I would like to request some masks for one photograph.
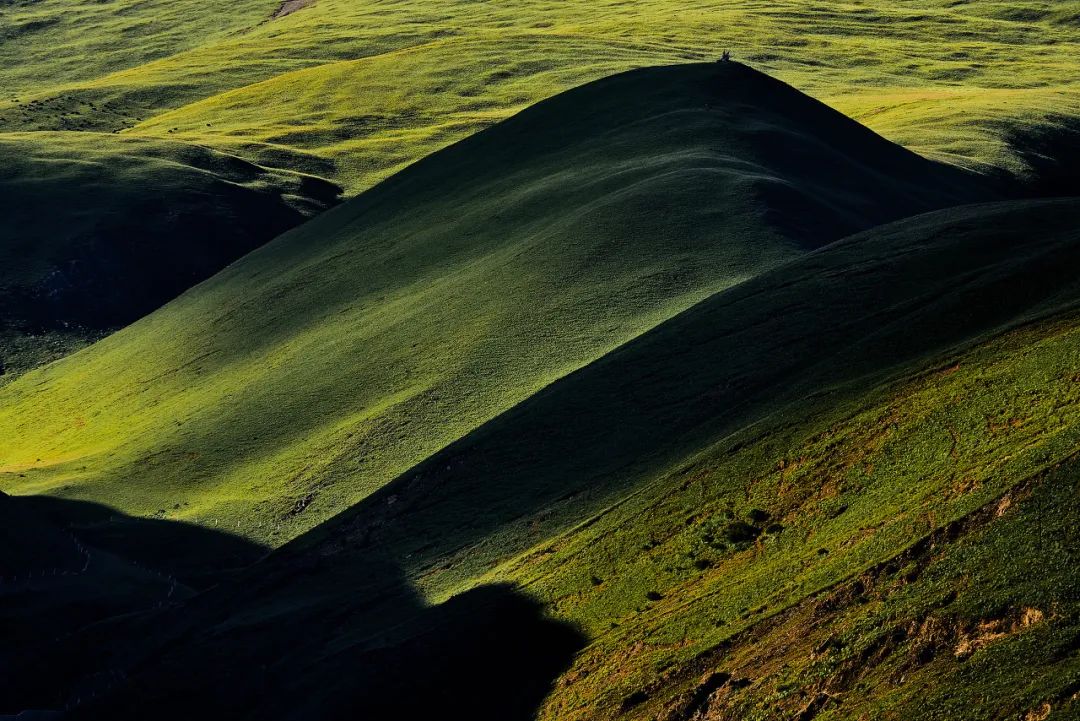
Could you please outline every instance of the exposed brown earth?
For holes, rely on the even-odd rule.
[[[315,0],[284,0],[273,14],[270,19],[277,19],[285,16],[314,4]]]

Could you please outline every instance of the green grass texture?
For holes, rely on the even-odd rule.
[[[57,708],[79,697],[75,718],[191,718],[207,712],[231,718],[425,717],[432,707],[487,719],[926,719],[1061,721],[1077,717],[1080,686],[1076,524],[1080,398],[1080,205],[1075,198],[1002,198],[1009,188],[978,172],[918,156],[781,82],[738,63],[706,62],[633,70],[558,95],[420,161],[242,258],[126,329],[0,387],[0,492],[0,519],[14,536],[39,540],[28,553],[8,546],[0,560],[17,571],[77,567],[85,544],[99,561],[80,583],[63,576],[0,591],[19,602],[21,631],[0,653],[12,672],[0,676],[0,696],[24,708]],[[1045,170],[1059,138],[1052,123],[1024,141],[1028,169]],[[149,142],[136,167],[178,149],[122,134],[111,142]],[[1048,11],[1028,26],[1067,26],[1071,16]],[[215,148],[214,160],[272,174]],[[37,643],[56,616],[65,635]],[[298,22],[321,3],[265,24]],[[162,28],[161,43],[177,42],[176,24]]]
[[[4,491],[55,494],[227,530],[275,546],[361,499],[425,458],[555,381],[715,293],[844,235],[909,214],[994,196],[975,175],[907,152],[787,85],[739,64],[712,63],[633,71],[562,95],[417,164],[385,183],[266,245],[158,311],[81,353],[15,380],[0,391],[0,471]]]
[[[1026,159],[1010,142],[1008,131],[1078,113],[1078,13],[1069,3],[986,0],[958,3],[943,0],[835,2],[618,2],[515,0],[495,5],[446,0],[357,3],[350,0],[321,0],[277,18],[277,0],[244,0],[211,9],[196,0],[42,0],[18,1],[0,8],[3,43],[0,47],[0,130],[115,131],[191,142],[237,154],[260,164],[324,175],[358,193],[412,162],[540,100],[592,80],[635,67],[716,59],[724,49],[854,116],[881,133],[927,155],[983,169],[1024,170]]]

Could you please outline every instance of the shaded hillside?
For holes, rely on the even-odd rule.
[[[217,525],[277,545],[367,495],[400,473],[554,381],[715,292],[848,233],[911,213],[989,196],[974,176],[916,157],[790,87],[739,64],[713,64],[637,70],[569,92],[417,164],[387,182],[263,247],[161,310],[76,356],[26,377],[0,391],[0,471],[4,488],[95,500],[136,512]]]
[[[826,405],[856,389],[871,390],[912,365],[1020,324],[1072,311],[1080,298],[1080,204],[1071,200],[964,206],[921,216],[855,235],[712,297],[537,394],[382,489],[366,508],[373,515],[343,516],[330,543],[347,551],[358,540],[389,552],[433,583],[441,576],[472,575],[491,566],[484,549],[464,545],[463,538],[487,538],[507,522],[529,544],[530,507],[564,509],[573,516],[616,500],[657,470],[693,456],[702,445],[746,426],[777,421],[770,416],[809,397]],[[492,547],[497,554],[509,553],[505,542]]]
[[[9,375],[19,373],[142,317],[247,252],[336,202],[338,188],[317,178],[267,170],[225,154],[182,143],[98,136],[92,146],[70,133],[0,134],[0,161],[6,170],[0,183],[0,208],[5,220],[0,235],[0,368]]]
[[[1066,200],[972,206],[925,215],[848,238],[714,296],[550,387],[343,514],[177,609],[110,629],[126,650],[128,682],[78,710],[87,717],[212,717],[349,718],[365,709],[410,709],[442,675],[421,650],[451,635],[449,659],[466,659],[469,642],[454,635],[453,610],[510,590],[473,585],[511,581],[543,603],[554,620],[575,623],[589,640],[545,701],[541,718],[728,719],[772,711],[803,718],[853,719],[893,712],[903,718],[996,718],[1049,708],[1045,718],[1072,718],[1076,691],[1075,462],[1080,414],[1078,307],[1080,300],[1080,204]],[[473,610],[467,627],[499,668],[493,689],[462,682],[438,710],[486,718],[527,718],[499,690],[516,681],[545,684],[574,639],[550,631],[538,667],[517,656],[535,625],[499,626],[501,616]],[[44,650],[45,658],[90,645],[96,630]]]
[[[1017,124],[1012,127],[1006,137],[1024,163],[1026,184],[1033,194],[1048,196],[1080,196],[1080,119],[1066,115],[1055,115],[1043,122],[1025,125]]]
[[[55,698],[55,689],[65,685],[70,696],[61,707],[117,684],[121,679],[119,667],[102,667],[111,657],[99,647],[91,664],[84,664],[75,653],[61,659],[47,651],[65,645],[87,630],[176,604],[220,579],[225,572],[251,563],[264,554],[266,550],[225,533],[149,519],[135,519],[103,506],[38,497],[11,497],[0,493],[0,632],[5,640],[0,652],[0,714],[16,712]],[[200,562],[196,567],[182,560],[197,555]],[[122,633],[114,638],[117,650],[123,646]]]

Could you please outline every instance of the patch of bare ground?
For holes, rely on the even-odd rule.
[[[1045,721],[1049,716],[1052,710],[1052,706],[1049,702],[1045,702],[1037,707],[1028,711],[1024,717],[1024,721]]]
[[[314,4],[316,0],[284,0],[275,11],[270,19],[277,19],[285,16]]]

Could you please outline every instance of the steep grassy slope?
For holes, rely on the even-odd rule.
[[[111,625],[110,656],[96,660],[80,649],[100,648],[100,628],[43,650],[41,659],[69,659],[36,703],[64,703],[64,685],[99,667],[122,669],[127,681],[77,709],[86,716],[187,718],[196,713],[243,718],[350,718],[359,713],[417,718],[433,712],[484,719],[525,718],[550,681],[559,676],[539,715],[551,719],[905,718],[1074,718],[1080,668],[1075,579],[1080,338],[1080,203],[1069,200],[973,206],[921,216],[846,239],[715,295],[504,414],[333,520],[188,603]],[[545,606],[553,618],[538,617],[534,606],[495,581],[511,581]]]
[[[322,180],[280,171],[270,171],[221,153],[183,143],[97,135],[91,146],[71,133],[0,134],[0,206],[5,220],[0,228],[0,371],[0,382],[141,317],[240,256],[335,202],[338,188]]]
[[[973,176],[914,156],[787,86],[736,63],[638,70],[569,92],[416,165],[391,180],[253,253],[150,317],[83,352],[0,390],[0,469],[6,491],[47,493],[108,503],[131,513],[198,521],[276,545],[355,502],[419,461],[555,380],[703,298],[837,237],[902,215],[987,196]]]
[[[725,46],[763,68],[927,152],[969,163],[1016,167],[1019,162],[1002,142],[1004,125],[1033,123],[1053,112],[1078,114],[1077,11],[1068,4],[1026,0],[825,2],[614,2],[526,0],[498,3],[463,3],[452,0],[359,3],[348,0],[322,0],[272,21],[277,1],[245,0],[210,12],[202,1],[42,0],[9,3],[0,8],[0,88],[0,129],[47,130],[93,129],[180,138],[244,154],[248,159],[335,177],[352,191],[363,190],[403,166],[539,100],[591,80],[638,66],[714,59]],[[901,127],[888,115],[894,108],[907,116]]]

